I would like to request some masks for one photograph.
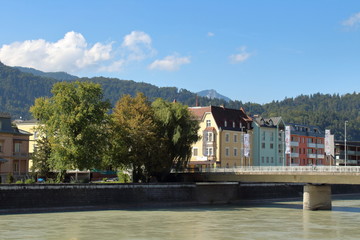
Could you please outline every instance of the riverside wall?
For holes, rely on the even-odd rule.
[[[229,183],[173,183],[161,184],[158,183],[154,184],[35,184],[31,185],[23,184],[0,185],[0,213],[34,212],[45,211],[79,210],[82,209],[126,209],[133,208],[187,206],[205,204],[216,204],[237,203],[249,200],[259,200],[289,198],[295,198],[302,199],[303,189],[303,185],[289,184],[251,184]],[[360,193],[360,185],[336,186],[333,186],[333,193]]]

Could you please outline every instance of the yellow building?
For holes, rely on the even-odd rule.
[[[36,128],[38,127],[38,121],[36,120],[15,120],[14,122],[18,128],[24,131],[28,132],[32,134],[29,139],[29,155],[31,156],[33,153],[36,147],[36,142],[39,138],[39,134]],[[29,169],[30,171],[32,165],[32,161],[30,158],[29,165]]]
[[[242,108],[239,110],[213,106],[209,106],[207,107],[194,107],[188,108],[200,123],[200,128],[198,134],[201,138],[198,142],[193,145],[192,152],[192,156],[189,163],[189,167],[194,168],[234,167],[243,166],[252,166],[251,145],[252,132],[251,128],[252,119],[245,112]]]

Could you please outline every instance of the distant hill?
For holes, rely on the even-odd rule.
[[[208,90],[204,90],[196,93],[198,94],[198,95],[203,97],[207,97],[211,99],[222,99],[226,101],[227,102],[231,101],[231,99],[223,95],[219,94],[216,90],[212,89]]]
[[[287,123],[298,123],[318,126],[323,130],[330,129],[332,134],[335,134],[335,138],[339,140],[344,139],[344,122],[348,120],[347,129],[347,140],[355,140],[360,141],[360,93],[355,93],[342,95],[334,94],[333,95],[316,93],[311,95],[303,95],[293,98],[287,98],[281,101],[274,101],[270,103],[261,105],[256,103],[227,100],[216,98],[203,97],[197,94],[184,89],[179,89],[175,87],[159,87],[143,82],[137,82],[130,80],[122,80],[115,78],[93,77],[95,78],[77,78],[66,81],[83,81],[99,83],[102,86],[104,94],[104,98],[109,100],[114,106],[121,96],[125,94],[129,94],[133,96],[138,92],[142,92],[148,97],[150,101],[160,97],[168,101],[176,100],[181,103],[192,106],[225,105],[225,107],[236,109],[243,107],[250,116],[257,114],[267,117],[281,116]],[[42,97],[51,96],[51,90],[54,83],[61,81],[54,78],[35,75],[31,73],[25,73],[14,67],[8,67],[0,62],[0,112],[7,112],[11,114],[13,118],[31,119],[32,117],[28,109],[33,105],[36,98]]]
[[[40,76],[44,77],[51,78],[58,80],[64,81],[68,81],[77,79],[79,77],[71,75],[65,72],[43,72],[32,68],[20,67],[14,67],[24,73],[30,73],[36,76]]]

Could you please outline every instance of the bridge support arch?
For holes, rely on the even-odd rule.
[[[319,185],[307,184],[304,186],[303,197],[303,209],[306,210],[330,210],[332,209],[331,196],[331,186],[329,185]]]

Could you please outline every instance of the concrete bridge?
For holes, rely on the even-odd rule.
[[[202,182],[250,182],[273,183],[304,183],[303,206],[304,209],[313,210],[327,210],[332,208],[331,201],[331,186],[328,184],[353,184],[360,185],[360,167],[340,166],[298,166],[280,167],[247,167],[225,168],[214,168],[202,169],[198,171],[190,173],[183,172],[185,178],[188,177],[193,181]]]

